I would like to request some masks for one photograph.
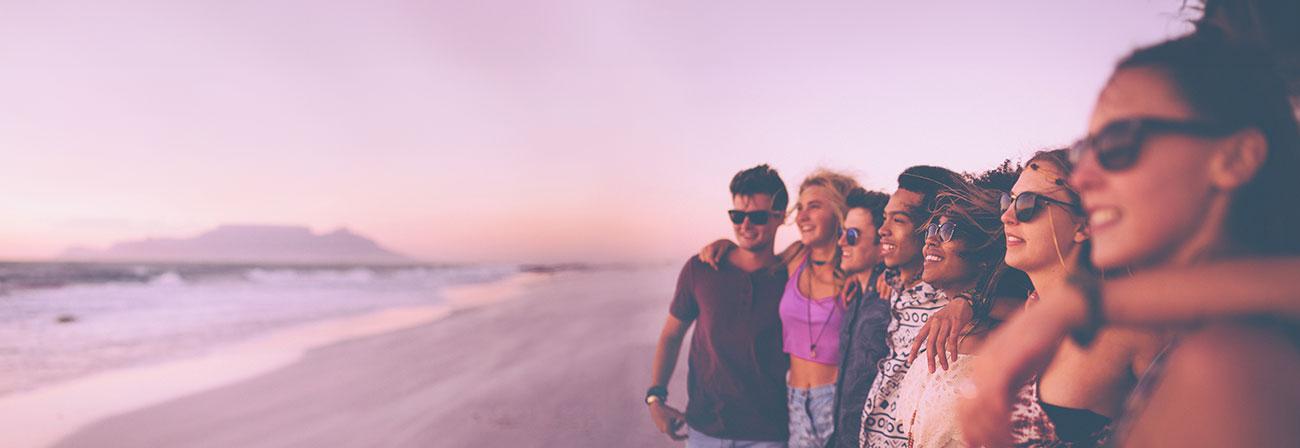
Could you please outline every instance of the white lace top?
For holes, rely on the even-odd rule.
[[[957,361],[950,363],[947,371],[938,366],[933,374],[929,373],[927,365],[919,359],[914,367],[909,369],[899,387],[897,403],[897,414],[902,431],[908,434],[908,446],[923,447],[963,447],[957,419],[958,388],[963,380],[969,377],[973,370],[974,356],[959,353]]]

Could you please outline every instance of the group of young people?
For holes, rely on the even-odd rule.
[[[1187,36],[1136,50],[1118,63],[1093,109],[1086,136],[1067,148],[1038,152],[1007,182],[924,164],[903,170],[893,194],[865,190],[846,174],[821,169],[804,178],[792,199],[778,173],[766,164],[743,170],[730,182],[733,239],[710,243],[683,266],[657,350],[646,403],[656,428],[690,447],[1199,446],[1300,446],[1300,287],[1300,200],[1300,132],[1287,89],[1268,52],[1209,26]],[[691,325],[686,411],[670,406],[667,387]],[[777,254],[774,235],[789,220],[798,228],[799,241]]]

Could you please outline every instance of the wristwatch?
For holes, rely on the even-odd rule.
[[[666,387],[662,386],[652,386],[646,391],[645,403],[648,405],[652,405],[656,402],[665,402],[668,394]]]

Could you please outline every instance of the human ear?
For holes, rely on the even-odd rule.
[[[1267,140],[1259,130],[1251,128],[1239,132],[1230,137],[1227,144],[1217,150],[1210,160],[1209,169],[1209,177],[1212,185],[1222,190],[1231,191],[1250,181],[1262,166],[1267,156],[1268,148]]]
[[[1078,225],[1076,232],[1074,233],[1073,240],[1075,244],[1080,244],[1090,239],[1090,232],[1086,223]]]

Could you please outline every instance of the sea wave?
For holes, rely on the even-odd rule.
[[[518,265],[380,267],[333,267],[321,268],[266,266],[48,266],[24,266],[25,278],[59,279],[45,283],[44,287],[11,289],[0,303],[0,395],[32,389],[102,370],[202,354],[213,347],[301,324],[364,314],[384,309],[446,305],[464,285],[491,285],[522,274]],[[109,276],[85,273],[117,272]],[[20,269],[9,268],[6,272],[11,275]]]

